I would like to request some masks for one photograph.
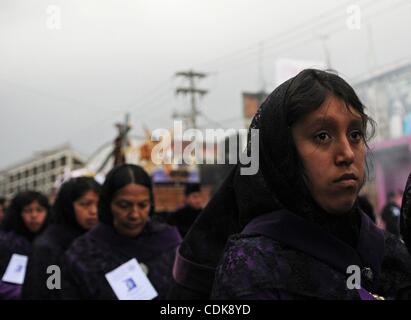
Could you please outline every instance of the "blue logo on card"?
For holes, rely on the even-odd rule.
[[[128,291],[130,291],[136,288],[137,288],[137,286],[135,282],[132,278],[127,278],[124,282],[127,287]]]

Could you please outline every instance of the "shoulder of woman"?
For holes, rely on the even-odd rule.
[[[384,232],[384,242],[385,246],[384,257],[390,257],[395,256],[403,258],[407,260],[410,259],[411,262],[411,257],[403,241],[401,240],[396,236],[389,232],[385,231]]]
[[[2,248],[6,248],[12,251],[16,251],[16,253],[27,254],[31,251],[32,247],[32,244],[24,237],[12,231],[1,231],[0,236],[0,245]]]
[[[76,260],[80,258],[83,260],[90,256],[92,256],[94,252],[100,251],[100,247],[95,239],[91,237],[89,233],[86,233],[73,240],[73,241],[66,251],[65,254],[66,258]]]
[[[169,238],[169,241],[176,242],[181,242],[181,239],[182,240],[177,228],[166,223],[161,221],[155,220],[150,220],[147,224],[146,228],[146,232],[152,233],[156,233],[160,234]]]
[[[223,256],[221,267],[224,268],[232,268],[232,271],[240,267],[239,271],[252,272],[257,272],[256,265],[260,269],[266,268],[271,262],[280,258],[282,249],[281,245],[277,242],[264,236],[234,235],[229,238]],[[260,273],[264,270],[257,270]]]
[[[68,227],[63,225],[51,224],[46,229],[41,235],[37,237],[34,243],[35,246],[47,247],[52,248],[59,250],[66,250],[68,247],[80,234],[76,233]]]
[[[397,269],[402,269],[411,275],[411,256],[402,240],[399,239],[394,235],[388,232],[384,231],[384,236],[385,244],[384,253],[383,266],[389,266],[391,267],[396,266]]]
[[[384,256],[381,269],[381,290],[383,293],[387,292],[394,296],[401,291],[406,291],[409,296],[411,296],[411,257],[403,242],[389,232],[384,232],[385,244]]]
[[[213,295],[228,297],[237,297],[242,295],[251,294],[267,288],[277,287],[278,281],[275,279],[280,279],[279,275],[283,273],[280,260],[280,256],[281,248],[277,242],[262,236],[236,235],[230,237],[228,241],[220,263],[217,268],[213,289]]]

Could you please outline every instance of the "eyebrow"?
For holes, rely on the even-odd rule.
[[[312,130],[319,126],[335,126],[337,125],[337,121],[333,118],[329,117],[321,117],[323,118],[318,118],[311,122],[312,123],[307,124],[308,129]],[[349,127],[360,126],[358,127],[363,127],[363,122],[361,118],[357,118],[359,119],[354,119],[350,121],[349,126]]]
[[[121,202],[134,203],[134,201],[132,201],[125,199],[120,199],[122,198],[115,200],[115,202]],[[149,198],[146,198],[142,199],[136,202],[138,203],[147,201],[151,201],[150,200]]]

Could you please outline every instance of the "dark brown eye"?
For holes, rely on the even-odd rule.
[[[350,133],[350,137],[353,141],[358,142],[362,140],[364,136],[363,132],[360,130],[355,130]]]
[[[148,205],[148,202],[143,202],[138,204],[141,209],[145,209]]]
[[[117,206],[123,209],[128,209],[130,206],[131,205],[127,202],[121,201],[117,203]]]
[[[324,143],[328,141],[328,139],[331,139],[330,135],[326,132],[321,132],[316,135],[315,136],[314,138],[317,143]]]
[[[89,202],[80,202],[80,204],[79,202],[80,206],[84,207],[88,207],[93,203]]]

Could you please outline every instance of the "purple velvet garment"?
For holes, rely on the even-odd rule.
[[[105,274],[115,269],[124,263],[134,258],[148,267],[148,272],[147,276],[159,295],[156,299],[162,299],[166,297],[172,275],[172,267],[175,255],[176,249],[181,242],[181,238],[176,228],[156,222],[148,222],[140,236],[133,239],[122,236],[116,232],[112,226],[102,223],[98,224],[93,230],[75,240],[70,248],[66,251],[63,261],[62,299],[101,299],[106,300],[117,299],[105,277]]]
[[[11,258],[13,254],[18,254],[27,256],[31,256],[30,255],[32,248],[31,243],[25,238],[11,231],[9,232],[0,231],[0,279],[2,278],[5,272]],[[4,282],[0,280],[0,300],[16,300],[21,299],[21,295],[22,287],[21,285]]]
[[[411,258],[403,244],[392,236],[379,230],[366,215],[362,213],[360,235],[357,248],[352,248],[315,225],[309,223],[302,218],[286,211],[280,211],[258,217],[246,226],[242,234],[230,238],[221,263],[217,269],[213,290],[212,299],[271,299],[275,300],[318,299],[353,300],[364,299],[366,291],[391,299],[411,299]],[[347,270],[349,265],[358,265],[362,271],[361,283],[362,291],[347,289]]]
[[[64,253],[75,239],[85,231],[65,225],[57,224],[50,224],[47,228],[34,242],[32,250],[32,255],[28,263],[24,285],[23,284],[22,298],[26,300],[54,300],[59,299],[62,290],[51,290],[46,287],[47,279],[51,276],[47,272],[47,268],[52,265],[56,265],[62,268],[61,260]]]

